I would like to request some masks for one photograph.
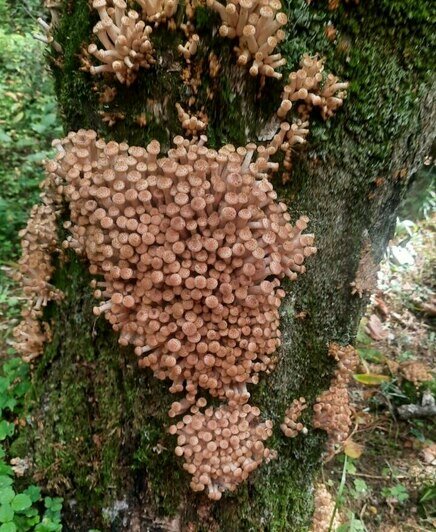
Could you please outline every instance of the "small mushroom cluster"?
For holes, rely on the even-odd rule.
[[[66,245],[89,257],[91,274],[103,275],[103,280],[98,282],[95,295],[105,301],[94,310],[96,315],[104,314],[115,330],[120,332],[119,342],[124,345],[133,344],[141,367],[150,367],[157,378],[172,380],[171,393],[186,391],[188,402],[194,403],[198,388],[207,389],[214,396],[245,402],[249,396],[245,384],[258,382],[258,372],[270,370],[274,364],[274,354],[280,343],[278,308],[285,293],[279,287],[281,277],[293,279],[305,271],[304,259],[317,251],[313,246],[313,235],[302,234],[307,225],[307,218],[302,217],[292,226],[284,203],[276,202],[277,195],[268,179],[268,171],[277,167],[268,161],[269,151],[259,146],[255,160],[256,144],[236,149],[229,144],[217,151],[205,147],[205,137],[191,141],[177,136],[167,157],[159,157],[160,145],[154,140],[145,149],[96,139],[96,132],[82,130],[57,143],[59,153],[54,171],[65,183],[64,193],[71,210],[71,234]]]
[[[187,61],[189,61],[191,57],[195,55],[198,49],[198,45],[200,38],[198,34],[192,34],[189,38],[189,39],[185,45],[179,45],[178,48],[179,53],[181,53]]]
[[[287,22],[287,17],[285,13],[279,12],[282,3],[278,0],[228,0],[225,6],[217,0],[207,0],[208,7],[220,14],[222,24],[219,29],[220,36],[232,39],[239,38],[239,42],[235,50],[238,57],[237,61],[238,65],[244,66],[252,62],[249,72],[253,76],[259,75],[281,79],[282,74],[275,70],[287,63],[279,53],[274,53],[275,48],[286,37],[282,28]]]
[[[21,241],[22,255],[19,261],[19,270],[14,278],[20,283],[28,305],[22,312],[23,321],[14,329],[15,347],[22,355],[24,360],[29,361],[40,355],[47,337],[48,330],[46,326],[42,326],[39,320],[42,315],[42,309],[51,300],[60,300],[63,294],[49,283],[54,269],[51,260],[51,255],[57,249],[56,226],[56,213],[51,203],[36,205],[32,208],[30,216],[26,226],[19,234]]]
[[[334,518],[333,523],[331,523],[332,518],[335,507],[335,501],[330,493],[324,484],[320,484],[315,488],[314,499],[314,512],[312,522],[311,532],[327,532],[330,530],[336,530],[340,525],[340,518],[337,512]]]
[[[415,387],[419,388],[418,387],[425,382],[433,380],[433,377],[430,369],[425,363],[417,361],[409,361],[401,364],[400,366],[400,370],[405,379],[413,383]]]
[[[339,83],[338,78],[329,73],[325,80],[323,75],[324,61],[317,58],[317,56],[311,57],[306,54],[302,58],[300,64],[301,68],[296,72],[292,72],[288,78],[288,83],[284,88],[280,105],[277,111],[278,118],[282,121],[286,120],[290,111],[298,101],[297,113],[300,117],[290,125],[286,122],[281,123],[282,139],[280,149],[285,152],[283,182],[287,182],[290,178],[290,172],[292,168],[292,152],[296,146],[304,144],[309,133],[309,115],[314,107],[319,107],[322,116],[325,120],[331,117],[337,109],[341,106],[346,95],[346,89],[349,83]]]
[[[314,406],[313,426],[326,431],[328,435],[327,450],[328,454],[327,459],[331,458],[336,452],[337,448],[341,446],[348,437],[352,421],[351,422],[352,411],[349,405],[348,385],[352,374],[357,366],[358,362],[358,357],[355,350],[352,346],[342,346],[332,342],[329,346],[329,355],[333,357],[337,361],[338,365],[329,389],[324,392],[318,397]]]
[[[99,49],[97,45],[93,43],[89,45],[88,52],[104,64],[89,67],[91,74],[114,73],[120,82],[129,86],[136,78],[139,68],[149,68],[155,61],[153,57],[153,47],[149,37],[152,31],[151,26],[146,26],[144,21],[140,20],[139,14],[133,10],[126,12],[127,4],[124,0],[113,0],[113,7],[108,7],[107,0],[93,0],[93,8],[97,10],[101,19],[92,29],[105,49]]]
[[[164,22],[170,18],[176,13],[178,5],[178,0],[135,0],[141,7],[143,11],[143,18],[148,21],[157,23]]]
[[[59,11],[61,7],[61,0],[44,0],[44,7],[49,9],[51,19],[49,24],[43,18],[39,17],[37,21],[39,25],[42,29],[45,35],[35,34],[34,37],[36,39],[47,44],[51,45],[56,52],[61,53],[62,49],[61,45],[56,41],[55,41],[53,36],[53,32],[59,22]]]
[[[176,108],[178,113],[178,117],[183,129],[185,130],[186,134],[193,136],[197,136],[206,129],[207,125],[205,121],[201,120],[195,116],[190,115],[183,109],[181,105],[177,103]]]
[[[178,436],[175,452],[177,456],[183,456],[185,461],[183,468],[192,475],[191,488],[195,491],[207,490],[209,499],[219,500],[225,490],[234,491],[241,482],[248,478],[251,472],[258,468],[262,461],[275,458],[275,453],[266,447],[263,442],[272,435],[272,422],[268,420],[264,422],[259,421],[260,412],[258,408],[247,404],[241,405],[224,405],[217,408],[208,407],[202,413],[199,408],[206,405],[205,399],[199,399],[191,409],[191,413],[183,417],[183,419],[169,428],[170,433]]]
[[[346,90],[348,87],[348,82],[339,82],[338,78],[332,74],[328,74],[326,78],[323,76],[324,66],[324,61],[316,56],[312,57],[306,54],[301,59],[299,70],[290,74],[288,78],[288,83],[284,88],[282,95],[282,101],[277,112],[280,119],[285,118],[295,102],[300,102],[297,110],[302,120],[307,120],[313,107],[319,107],[322,117],[326,120],[332,116],[342,104],[346,96]]]
[[[302,423],[298,421],[302,413],[307,407],[305,398],[301,397],[301,398],[293,400],[291,406],[286,410],[284,420],[280,427],[285,436],[293,438],[297,436],[301,431],[303,434],[307,434],[307,429]]]

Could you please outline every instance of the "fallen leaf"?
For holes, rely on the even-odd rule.
[[[364,449],[364,446],[355,442],[350,438],[349,438],[345,441],[344,446],[344,453],[350,458],[354,459],[358,459],[361,455]]]
[[[421,453],[421,455],[425,463],[432,465],[436,465],[436,443],[432,443],[422,448]]]
[[[390,382],[390,377],[385,375],[377,374],[368,373],[364,374],[356,374],[352,377],[359,383],[371,386],[376,386],[381,384],[384,382]]]
[[[381,340],[385,339],[388,335],[388,331],[384,328],[382,323],[376,314],[372,314],[369,319],[366,326],[366,332],[375,340]]]

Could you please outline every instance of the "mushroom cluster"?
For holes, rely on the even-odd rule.
[[[234,491],[241,482],[248,478],[249,474],[260,466],[263,460],[269,461],[275,457],[275,453],[264,446],[264,442],[272,433],[272,422],[268,420],[264,422],[259,421],[260,412],[258,408],[247,404],[241,405],[224,405],[217,408],[208,407],[202,413],[199,408],[206,405],[205,399],[199,399],[191,409],[191,413],[184,416],[182,420],[170,427],[169,432],[177,436],[177,445],[175,452],[177,456],[183,456],[185,462],[183,466],[186,471],[192,475],[191,488],[195,491],[207,490],[209,499],[219,500],[225,490]]]
[[[195,116],[190,115],[183,109],[181,105],[177,103],[176,106],[177,111],[179,120],[181,123],[182,127],[188,135],[197,136],[206,129],[207,125],[205,121],[201,120]]]
[[[433,377],[430,369],[425,363],[417,361],[408,361],[401,364],[400,367],[401,372],[405,379],[413,383],[415,387],[419,387],[425,382],[432,381]]]
[[[136,78],[139,68],[149,68],[155,61],[153,57],[153,49],[150,37],[152,30],[151,26],[146,26],[144,21],[140,20],[139,14],[133,10],[126,12],[127,4],[124,0],[113,0],[113,7],[108,7],[107,0],[93,0],[93,8],[97,10],[101,20],[94,26],[93,31],[105,49],[99,49],[97,45],[93,43],[89,45],[88,52],[104,64],[89,67],[91,74],[114,73],[120,82],[129,86]]]
[[[135,0],[141,7],[143,11],[143,18],[148,21],[157,23],[164,22],[170,18],[176,13],[178,5],[178,0]]]
[[[191,57],[195,55],[198,49],[198,45],[200,38],[198,34],[192,34],[189,38],[189,39],[185,45],[179,45],[178,48],[179,53],[181,53],[187,61],[189,61]]]
[[[301,397],[301,398],[293,400],[291,406],[286,410],[284,420],[280,427],[285,436],[293,438],[297,436],[301,432],[306,435],[307,429],[302,423],[298,421],[302,413],[307,407],[305,398]]]
[[[327,450],[327,459],[330,459],[342,445],[348,437],[350,431],[352,411],[349,404],[348,386],[351,376],[358,364],[358,357],[355,350],[352,346],[342,346],[332,342],[329,346],[329,355],[333,357],[337,361],[338,365],[329,389],[324,392],[318,397],[314,406],[313,426],[326,431],[328,435]]]
[[[337,512],[334,518],[333,523],[331,523],[332,518],[335,507],[335,502],[332,496],[324,484],[319,484],[316,488],[314,495],[314,512],[312,522],[311,532],[326,532],[330,530],[336,530],[340,525],[340,520],[339,515]]]
[[[225,6],[217,0],[207,0],[207,5],[219,14],[222,22],[219,31],[221,37],[233,39],[238,38],[239,42],[235,50],[238,57],[237,61],[238,65],[244,66],[252,62],[249,72],[253,76],[259,75],[281,79],[282,74],[275,70],[287,63],[279,53],[273,53],[278,43],[284,40],[285,34],[282,28],[287,22],[287,17],[285,13],[279,12],[282,3],[278,0],[228,0]]]
[[[304,144],[309,133],[309,117],[313,107],[319,107],[322,117],[326,120],[332,116],[337,109],[341,106],[346,95],[346,89],[349,83],[340,83],[337,77],[330,74],[325,78],[323,74],[324,62],[316,56],[312,57],[306,54],[302,58],[300,64],[301,68],[297,71],[290,74],[288,78],[288,83],[284,88],[280,105],[277,111],[278,118],[282,121],[286,120],[290,111],[298,103],[296,110],[299,117],[290,125],[286,122],[281,123],[281,129],[285,131],[280,148],[285,154],[283,165],[285,170],[282,176],[284,184],[290,179],[290,173],[292,169],[292,152],[296,146]]]
[[[324,61],[316,56],[312,57],[306,54],[301,59],[299,70],[290,74],[288,78],[288,83],[284,88],[282,95],[282,101],[277,113],[280,119],[285,118],[295,102],[300,102],[297,110],[302,120],[307,120],[313,107],[319,107],[321,115],[325,121],[332,116],[343,103],[348,86],[348,82],[339,82],[338,78],[332,74],[328,74],[326,78],[323,74],[324,68]]]
[[[59,22],[59,11],[61,7],[61,0],[44,0],[44,7],[50,11],[50,15],[51,19],[49,24],[42,17],[38,17],[37,21],[39,25],[42,29],[45,35],[38,34],[34,34],[34,38],[38,40],[47,44],[51,45],[56,52],[61,53],[62,49],[61,45],[56,41],[55,41],[53,36],[53,32]]]
[[[158,379],[171,379],[171,393],[186,391],[188,403],[194,404],[198,388],[207,389],[214,396],[245,402],[249,396],[245,384],[258,382],[258,372],[271,370],[274,363],[274,353],[280,344],[279,305],[285,294],[279,287],[281,277],[293,279],[305,271],[303,260],[315,252],[313,235],[302,234],[308,220],[303,216],[292,226],[284,203],[276,202],[277,195],[268,179],[268,171],[277,167],[268,160],[270,151],[252,144],[240,149],[227,145],[217,151],[206,148],[204,137],[190,141],[179,136],[174,139],[175,148],[169,150],[167,157],[159,157],[160,145],[154,140],[145,148],[130,147],[125,143],[107,142],[96,138],[96,132],[80,130],[57,143],[59,153],[52,172],[65,182],[64,193],[71,210],[71,234],[65,245],[87,255],[91,273],[102,275],[94,294],[105,301],[93,310],[96,315],[104,314],[115,330],[120,333],[119,342],[124,345],[133,344],[141,367],[150,367]]]
[[[52,264],[51,256],[57,247],[56,226],[56,214],[53,203],[36,205],[32,208],[30,216],[26,226],[20,233],[22,253],[19,263],[19,269],[15,278],[21,285],[27,304],[22,313],[23,321],[14,329],[15,347],[22,355],[24,360],[29,361],[40,355],[48,335],[47,326],[42,326],[39,320],[42,315],[42,309],[51,300],[58,300],[62,299],[62,293],[51,285],[50,281],[54,268]]]

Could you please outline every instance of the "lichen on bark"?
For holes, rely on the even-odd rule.
[[[308,148],[295,159],[292,180],[283,188],[277,178],[278,195],[288,201],[293,219],[304,213],[311,218],[311,231],[317,235],[318,255],[308,263],[308,273],[295,284],[284,284],[289,294],[283,303],[281,327],[284,338],[276,370],[252,389],[252,403],[260,407],[264,416],[275,421],[275,432],[267,446],[278,450],[279,458],[259,470],[237,491],[214,504],[189,490],[189,479],[173,453],[174,442],[166,432],[168,408],[173,399],[163,384],[137,368],[132,350],[118,346],[116,337],[102,318],[94,319],[86,264],[71,255],[58,266],[54,284],[66,294],[63,302],[47,309],[47,319],[52,319],[54,336],[34,372],[32,423],[26,433],[33,452],[37,479],[66,498],[65,527],[76,530],[75,526],[125,530],[135,522],[162,531],[174,517],[186,530],[189,523],[197,530],[306,530],[312,513],[312,481],[318,469],[324,434],[310,428],[310,413],[301,416],[310,433],[288,441],[278,429],[285,410],[294,398],[304,396],[311,405],[319,391],[327,388],[332,369],[327,353],[329,342],[352,343],[364,300],[352,296],[350,285],[357,268],[364,239],[369,234],[376,261],[380,259],[395,222],[395,211],[408,182],[430,143],[434,110],[430,100],[433,33],[429,22],[430,2],[423,0],[371,0],[330,12],[322,1],[308,6],[304,0],[290,0],[285,7],[290,19],[287,39],[280,50],[288,60],[288,71],[294,70],[302,53],[319,53],[326,56],[328,69],[351,82],[347,103],[330,123],[314,119]],[[174,104],[189,99],[189,89],[180,80],[183,62],[176,53],[177,45],[184,42],[181,33],[159,29],[154,32],[154,45],[161,59],[154,69],[142,72],[130,89],[110,81],[118,89],[113,102],[99,105],[93,77],[80,69],[81,48],[89,43],[95,18],[85,0],[64,0],[61,23],[54,36],[64,49],[63,57],[50,57],[65,131],[91,127],[106,137],[140,146],[157,137],[167,149],[171,136],[181,133]],[[281,84],[268,78],[264,87],[234,66],[233,45],[211,33],[217,18],[201,6],[194,17],[202,42],[198,57],[203,69],[199,100],[210,88],[215,96],[205,104],[209,120],[208,136],[212,146],[254,140],[280,103]],[[219,78],[210,78],[206,67],[211,50],[220,57],[222,68]],[[109,128],[97,111],[121,113],[126,117]],[[330,18],[338,33],[333,44],[325,38],[324,27]],[[129,506],[109,523],[110,510],[121,499]],[[145,128],[136,121],[141,114],[147,115]]]

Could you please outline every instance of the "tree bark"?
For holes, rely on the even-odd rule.
[[[94,304],[86,262],[67,253],[67,261],[58,264],[54,284],[65,292],[64,302],[46,309],[53,328],[53,339],[35,368],[32,419],[26,438],[32,448],[37,479],[65,498],[65,530],[144,530],[303,531],[311,524],[313,479],[319,469],[325,433],[310,428],[311,407],[303,417],[310,433],[293,439],[285,438],[278,427],[291,400],[303,396],[311,406],[319,392],[327,388],[333,367],[327,353],[328,342],[352,343],[366,298],[351,294],[350,283],[354,280],[363,246],[369,246],[375,262],[379,262],[394,229],[397,207],[411,177],[420,166],[432,140],[432,63],[431,2],[423,0],[369,0],[358,5],[346,4],[331,12],[323,0],[308,5],[302,0],[289,0],[285,10],[289,16],[288,35],[281,52],[288,59],[287,72],[297,69],[302,53],[326,55],[326,69],[351,82],[347,100],[334,118],[325,124],[319,116],[312,119],[308,147],[294,157],[293,179],[283,187],[279,173],[273,182],[281,198],[287,200],[293,220],[306,213],[311,220],[310,231],[315,233],[318,253],[307,261],[307,273],[294,283],[284,283],[288,295],[281,306],[281,328],[284,339],[275,371],[250,388],[252,404],[259,406],[265,418],[274,420],[274,434],[267,444],[278,452],[278,458],[257,470],[238,490],[215,503],[189,489],[189,477],[174,454],[174,438],[165,432],[170,420],[166,414],[173,399],[166,382],[157,381],[148,371],[138,369],[132,349],[119,347],[116,335],[103,318],[96,319],[91,312]],[[181,70],[187,66],[175,49],[186,41],[180,31],[169,32],[164,25],[152,33],[159,60],[154,68],[141,72],[129,89],[108,78],[106,83],[117,91],[113,102],[101,105],[97,94],[104,89],[102,81],[79,69],[81,49],[89,44],[96,17],[85,0],[65,0],[55,38],[63,48],[62,56],[52,55],[51,60],[65,132],[90,127],[106,138],[143,146],[156,137],[167,150],[171,138],[182,133],[174,105],[187,102],[191,89],[181,82]],[[234,42],[222,39],[216,34],[217,17],[203,6],[197,7],[194,22],[202,41],[191,71],[202,81],[196,96],[209,118],[208,135],[212,148],[230,142],[238,146],[257,139],[279,105],[282,82],[268,79],[263,86],[245,70],[235,67]],[[221,70],[217,79],[209,76],[209,54],[213,51],[220,58]],[[99,112],[120,113],[125,117],[108,128]],[[323,32],[330,19],[337,31],[336,41],[330,43]],[[138,125],[138,117],[145,113],[147,125]],[[183,9],[179,6],[177,22],[183,21]]]

